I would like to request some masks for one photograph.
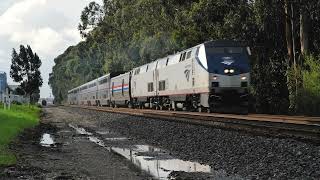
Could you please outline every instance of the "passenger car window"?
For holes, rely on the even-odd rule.
[[[191,56],[192,51],[189,51],[187,54],[187,58],[185,59],[189,59]]]
[[[178,62],[184,61],[186,56],[186,52],[185,51],[182,55],[181,53],[180,61]]]
[[[165,86],[165,81],[159,81],[159,91],[163,91],[167,88]]]

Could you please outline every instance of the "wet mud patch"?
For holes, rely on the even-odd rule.
[[[58,144],[54,143],[50,145],[49,144],[45,147],[41,145],[41,140],[45,134],[54,134],[58,131],[56,127],[49,124],[44,123],[40,123],[39,125],[33,128],[24,130],[10,145],[10,149],[16,156],[17,160],[17,164],[14,166],[4,167],[0,168],[1,179],[41,179],[45,173],[49,172],[39,167],[34,167],[24,162],[25,157],[31,156],[29,153],[31,149],[35,152],[42,151],[46,149],[50,151],[58,151]]]
[[[135,169],[128,163],[121,158],[91,142],[88,136],[96,136],[90,133],[85,131],[86,126],[92,128],[92,120],[83,120],[83,116],[80,116],[74,113],[69,113],[60,108],[50,108],[44,110],[41,120],[41,124],[35,128],[27,130],[19,135],[9,148],[16,154],[18,161],[16,166],[0,168],[0,180],[5,179],[94,179],[107,179],[128,180],[151,179],[150,176]],[[70,127],[69,124],[74,124],[74,128]],[[85,128],[78,127],[78,125]]]

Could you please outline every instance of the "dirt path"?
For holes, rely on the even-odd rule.
[[[78,126],[93,127],[97,128],[97,122],[86,118],[75,113],[71,113],[62,108],[53,107],[44,110],[44,115],[41,121],[41,125],[35,129],[24,132],[12,146],[12,148],[18,156],[18,164],[14,167],[10,167],[3,170],[2,179],[111,179],[122,180],[151,179],[149,176],[134,167],[126,160],[89,141],[88,137],[74,130],[69,126]],[[39,143],[44,133],[53,136],[54,144],[49,143],[45,144],[46,147],[40,145]]]

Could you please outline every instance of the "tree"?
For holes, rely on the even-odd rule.
[[[92,2],[82,11],[81,18],[81,22],[78,26],[78,30],[79,30],[82,37],[87,37],[89,31],[93,29],[98,26],[98,24],[102,22],[104,16],[104,12],[103,7],[102,7],[98,4],[96,2]]]
[[[67,91],[106,73],[114,71],[128,71],[135,67],[206,41],[220,39],[232,39],[246,42],[251,47],[253,54],[251,59],[252,75],[251,87],[256,111],[263,113],[286,113],[290,104],[296,103],[289,96],[298,94],[296,89],[302,82],[297,81],[300,72],[287,72],[291,69],[304,69],[296,66],[305,64],[305,57],[313,54],[317,57],[320,53],[320,0],[314,0],[303,1],[299,0],[213,0],[164,0],[160,1],[152,0],[103,0],[103,6],[92,2],[84,9],[81,15],[79,29],[81,35],[85,37],[84,41],[75,46],[69,48],[61,55],[55,59],[55,64],[49,82],[58,103],[67,100]],[[298,62],[294,64],[294,53]]]
[[[27,96],[30,98],[30,102],[33,103],[38,101],[40,92],[39,89],[42,86],[43,82],[39,69],[42,64],[40,59],[38,55],[32,51],[31,47],[29,46],[25,47],[22,45],[20,45],[20,50],[19,55],[15,49],[13,49],[12,56],[12,63],[10,73],[11,79],[12,77],[15,82],[20,83],[20,89],[24,92],[23,95]]]

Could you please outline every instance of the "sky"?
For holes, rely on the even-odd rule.
[[[0,71],[6,72],[8,77],[8,84],[15,84],[9,74],[10,70],[12,49],[20,50],[19,49],[20,44],[25,45],[30,45],[33,51],[37,53],[42,61],[41,72],[43,80],[43,85],[41,88],[41,97],[49,97],[51,94],[51,90],[48,84],[49,73],[51,73],[54,62],[54,58],[63,53],[69,46],[78,44],[82,40],[78,31],[77,27],[80,21],[80,15],[83,8],[94,0],[0,0]],[[96,0],[97,3],[101,3],[102,0]]]

